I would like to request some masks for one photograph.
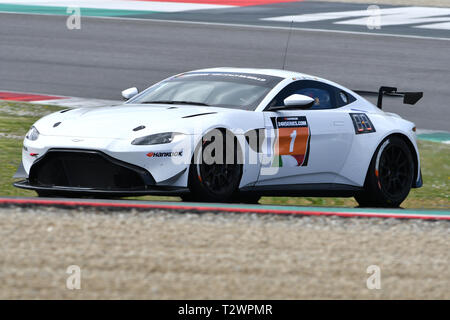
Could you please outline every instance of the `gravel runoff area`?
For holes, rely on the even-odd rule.
[[[309,0],[311,1],[334,2],[357,3],[365,3],[369,4],[382,5],[409,6],[429,6],[446,7],[450,7],[450,0]]]
[[[0,209],[0,299],[251,299],[380,299],[412,299],[425,298],[450,299],[450,222],[364,218],[312,217],[222,213],[193,214],[188,212],[140,211],[111,211],[95,209],[29,208],[8,207]],[[67,269],[71,264],[81,267],[81,290],[66,289]],[[369,265],[378,265],[381,271],[381,289],[369,290],[366,285]]]

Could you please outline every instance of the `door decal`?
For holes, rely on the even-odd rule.
[[[274,148],[274,152],[275,158],[273,164],[280,167],[285,166],[293,167],[296,166],[306,166],[308,161],[310,142],[310,132],[307,120],[305,116],[297,116],[293,117],[281,117],[273,118],[272,121],[275,127],[276,137]]]

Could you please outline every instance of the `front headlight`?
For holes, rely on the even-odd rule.
[[[184,136],[184,134],[175,132],[168,132],[164,133],[160,133],[142,137],[134,139],[132,142],[133,145],[148,145],[165,144],[178,141]]]
[[[33,126],[31,128],[26,135],[26,138],[29,140],[33,141],[37,140],[40,134],[38,130]]]

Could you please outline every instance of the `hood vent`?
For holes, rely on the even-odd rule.
[[[200,116],[212,114],[216,114],[218,112],[210,112],[206,113],[203,113],[195,114],[181,117],[184,118],[188,118]]]
[[[144,125],[140,125],[142,126],[139,126],[133,129],[133,131],[136,131],[134,132],[142,130],[146,128]]]

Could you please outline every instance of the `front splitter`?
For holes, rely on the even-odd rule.
[[[178,196],[189,193],[189,189],[181,187],[153,187],[141,190],[109,190],[86,188],[60,187],[54,186],[56,187],[35,186],[30,184],[26,179],[12,183],[15,187],[30,190],[37,191],[45,193],[46,192],[54,194],[58,196],[66,196],[75,197],[80,196],[117,197],[144,196],[145,195],[168,196]]]

